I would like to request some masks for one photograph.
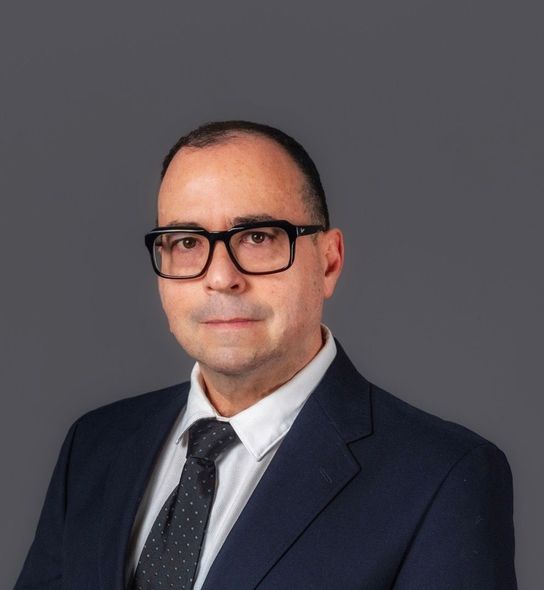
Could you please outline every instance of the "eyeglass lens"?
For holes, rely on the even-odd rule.
[[[249,228],[235,233],[230,236],[230,248],[234,257],[242,269],[249,272],[271,272],[282,269],[289,264],[290,256],[290,240],[288,234],[283,228],[275,227],[261,227],[253,229]],[[196,275],[202,272],[208,260],[210,249],[210,243],[206,236],[200,233],[185,232],[167,232],[157,235],[154,244],[154,255],[157,266],[160,272],[169,276],[178,277],[188,277]]]

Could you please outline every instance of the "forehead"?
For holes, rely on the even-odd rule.
[[[235,218],[266,216],[286,219],[298,223],[307,221],[308,214],[302,196],[306,180],[297,165],[282,147],[270,139],[258,136],[241,135],[204,148],[182,148],[173,159],[165,175],[159,191],[158,204],[158,216],[159,226],[179,220],[203,224],[210,229],[216,224],[218,229],[230,224]]]

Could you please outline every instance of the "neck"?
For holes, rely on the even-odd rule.
[[[204,389],[209,400],[219,414],[226,417],[230,417],[246,409],[276,390],[291,379],[313,359],[322,347],[323,343],[321,336],[304,356],[296,358],[285,355],[281,358],[281,366],[274,365],[266,368],[262,366],[249,372],[241,374],[226,374],[215,371],[207,365],[199,364],[201,377],[203,381]]]

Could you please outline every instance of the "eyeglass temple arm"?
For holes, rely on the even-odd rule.
[[[297,237],[305,235],[307,235],[315,233],[319,231],[323,231],[325,230],[324,226],[320,225],[309,225],[305,226],[296,226],[296,232]]]

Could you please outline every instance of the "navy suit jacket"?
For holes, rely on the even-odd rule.
[[[361,377],[338,343],[338,355],[299,414],[222,547],[207,576],[203,590],[318,590],[515,590],[511,473],[505,456],[497,447],[466,429],[415,409]],[[34,540],[16,586],[16,590],[122,590],[129,533],[157,453],[188,397],[188,382],[101,407],[79,418],[69,430],[52,478]]]

